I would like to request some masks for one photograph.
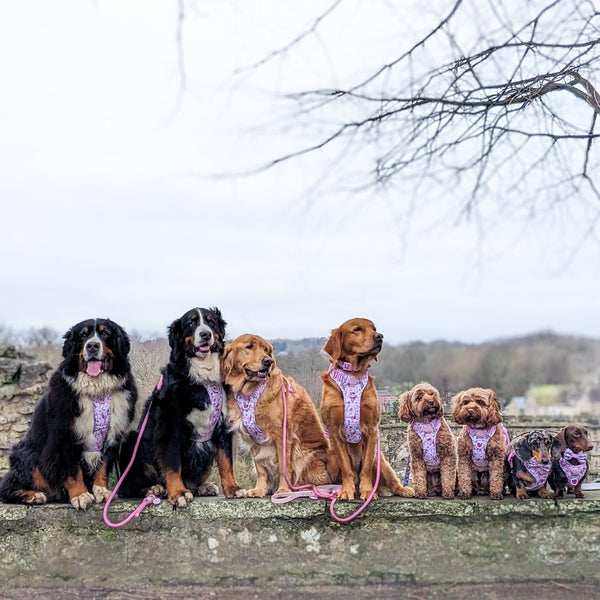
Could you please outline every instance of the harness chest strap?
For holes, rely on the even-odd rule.
[[[256,416],[255,411],[257,403],[265,389],[269,381],[268,377],[256,387],[250,395],[247,395],[237,392],[233,394],[241,413],[242,423],[249,435],[259,444],[265,444],[269,439],[267,435],[259,428],[256,422]]]
[[[208,441],[212,438],[213,433],[222,411],[225,395],[222,385],[218,382],[207,382],[204,385],[208,393],[210,402],[212,406],[212,411],[210,415],[207,429],[202,434],[198,434],[194,437],[196,442],[201,443]]]
[[[343,396],[344,410],[344,431],[347,442],[355,444],[360,442],[362,438],[362,432],[360,426],[360,405],[363,392],[368,382],[368,373],[365,373],[359,377],[351,373],[345,371],[330,364],[328,371],[331,378],[337,384],[341,391]],[[350,363],[340,363],[343,365]]]
[[[92,398],[94,418],[93,433],[95,441],[92,451],[98,451],[102,450],[110,425],[112,400],[110,395],[106,395],[108,396]]]
[[[423,449],[423,455],[424,461],[427,466],[435,466],[439,465],[441,461],[437,453],[437,435],[441,427],[441,418],[439,417],[429,422],[425,423],[421,422],[413,421],[410,425],[421,440]]]
[[[472,460],[475,465],[483,468],[488,466],[488,462],[486,454],[488,444],[490,440],[497,431],[497,426],[494,425],[487,429],[478,429],[467,426],[467,430],[472,442]],[[507,453],[510,446],[510,437],[506,428],[503,424],[499,424],[507,446]]]
[[[574,453],[570,448],[567,448],[559,460],[559,463],[567,479],[569,486],[574,487],[584,478],[587,470],[587,453],[585,452]]]

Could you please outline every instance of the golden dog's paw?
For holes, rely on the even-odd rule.
[[[86,510],[88,506],[94,503],[95,499],[93,494],[86,492],[74,497],[70,500],[73,507],[78,510]]]
[[[101,503],[106,500],[110,497],[111,491],[103,486],[94,485],[92,489],[93,496],[96,503]]]
[[[338,496],[338,499],[344,501],[354,500],[354,489],[346,489],[342,488]]]
[[[192,502],[193,498],[193,494],[189,490],[185,489],[178,492],[169,495],[168,499],[169,503],[173,505],[174,508],[185,508],[188,504]]]
[[[219,489],[216,484],[212,482],[202,484],[198,487],[197,494],[199,496],[217,496],[219,493]]]
[[[39,505],[47,503],[47,496],[44,492],[36,491],[32,491],[27,494],[23,501],[28,504],[37,504]]]
[[[280,494],[281,493],[290,493],[291,491],[291,489],[287,486],[280,486],[277,491],[276,493]]]
[[[371,488],[361,488],[360,493],[360,499],[364,501],[366,501],[369,497],[373,491],[373,490],[372,486]],[[375,492],[372,499],[376,500],[377,499],[379,498],[379,494]]]
[[[245,498],[249,496],[247,496],[248,490],[240,488],[234,492],[234,497],[237,498]]]
[[[246,497],[251,498],[263,498],[266,494],[266,489],[262,488],[253,488],[251,489],[246,491]]]
[[[397,485],[392,490],[392,494],[397,496],[406,497],[415,497],[415,491],[412,487]]]

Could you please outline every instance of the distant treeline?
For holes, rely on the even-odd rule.
[[[517,338],[499,340],[478,344],[438,341],[429,343],[417,342],[394,346],[385,345],[378,362],[373,365],[371,372],[377,378],[377,388],[389,388],[398,394],[421,381],[428,381],[437,387],[446,399],[458,391],[476,386],[493,388],[503,400],[524,395],[530,387],[548,384],[600,385],[600,340],[545,333],[538,333]],[[326,338],[305,338],[300,340],[282,339],[272,340],[280,368],[304,386],[316,403],[320,402],[322,384],[318,374],[327,368],[329,358],[320,350]],[[134,332],[132,336],[132,367],[143,386],[152,389],[160,367],[168,358],[168,345],[165,339],[144,340]],[[21,333],[18,340],[0,327],[0,341],[10,341],[56,366],[60,360],[61,335],[47,328]]]
[[[517,338],[474,344],[439,341],[429,343],[415,342],[397,346],[385,345],[378,362],[373,365],[371,372],[377,378],[377,388],[388,387],[398,394],[421,381],[428,381],[437,387],[446,399],[462,389],[476,386],[493,388],[499,397],[505,400],[524,395],[531,386],[549,384],[597,385],[600,379],[600,340],[579,338],[548,333],[539,333]],[[277,358],[281,367],[309,389],[316,402],[320,401],[320,380],[317,373],[327,367],[327,358],[316,345],[312,349],[290,352]]]

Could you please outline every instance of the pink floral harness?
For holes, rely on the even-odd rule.
[[[494,425],[487,429],[479,429],[468,426],[466,427],[472,442],[472,459],[474,464],[479,467],[483,468],[488,466],[488,461],[486,455],[487,446],[490,440],[496,432],[498,426]],[[501,430],[507,445],[507,450],[510,446],[510,437],[506,428],[503,424],[500,424]]]
[[[111,395],[92,399],[93,405],[94,418],[93,433],[95,440],[93,451],[101,451],[103,447],[110,425],[111,409]]]
[[[421,440],[423,449],[423,455],[424,461],[427,466],[436,466],[440,464],[440,459],[437,453],[437,435],[441,426],[441,416],[426,423],[414,421],[410,424],[414,432],[415,431]]]
[[[368,382],[368,372],[359,377],[342,369],[352,370],[351,363],[339,362],[340,369],[330,364],[328,371],[331,378],[338,386],[342,392],[344,405],[344,431],[347,442],[355,444],[360,442],[362,438],[362,433],[360,425],[360,405],[363,392]]]
[[[552,469],[552,462],[550,461],[546,464],[540,463],[533,457],[523,462],[527,470],[534,478],[535,482],[525,486],[525,490],[530,491],[535,491],[545,486],[549,475]]]
[[[265,389],[269,381],[268,377],[256,387],[250,395],[246,395],[238,392],[234,392],[234,397],[240,409],[241,415],[242,423],[249,435],[259,444],[265,444],[269,439],[267,435],[259,428],[256,422],[256,416],[255,411],[257,403]]]
[[[203,443],[209,441],[212,437],[215,428],[221,414],[225,395],[224,390],[221,384],[217,382],[207,382],[204,385],[208,393],[210,402],[213,408],[209,421],[207,429],[202,433],[196,433],[194,439],[196,443]]]
[[[587,470],[587,453],[585,452],[574,453],[570,448],[567,448],[559,460],[559,463],[567,479],[569,486],[573,487],[577,486],[584,477]]]

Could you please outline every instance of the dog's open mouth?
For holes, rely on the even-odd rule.
[[[193,346],[194,354],[197,356],[206,356],[211,351],[211,347],[208,345],[205,345],[201,346]]]
[[[439,412],[439,407],[436,405],[432,406],[427,406],[427,407],[423,409],[423,414],[428,416],[433,415],[437,415]]]
[[[85,365],[85,370],[86,374],[92,377],[96,377],[103,371],[107,371],[109,367],[109,359],[110,358],[106,357],[102,360],[89,360]]]
[[[363,354],[359,354],[358,356],[359,360],[363,360],[369,358],[373,358],[377,356],[381,350],[382,348],[382,343],[377,343],[373,345],[373,346],[369,351]]]
[[[256,371],[246,368],[245,369],[246,376],[250,379],[264,379],[268,377],[270,369],[270,367],[265,367]]]

